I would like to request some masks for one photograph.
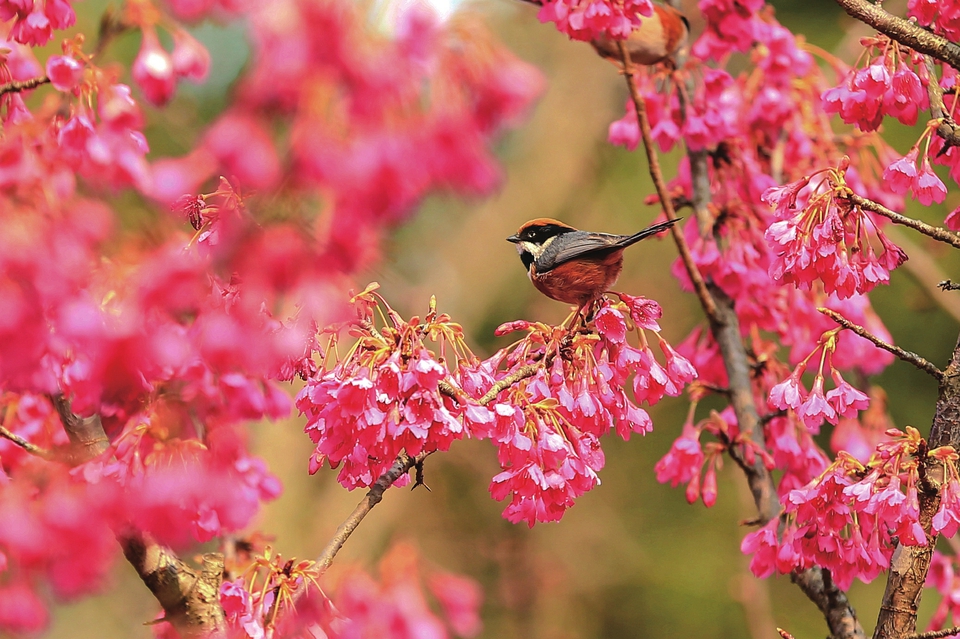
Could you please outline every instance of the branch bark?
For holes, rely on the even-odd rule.
[[[925,547],[899,546],[895,552],[891,565],[873,639],[901,639],[916,633],[917,614],[936,538],[931,529],[931,521],[940,504],[939,486],[932,486],[923,491],[922,486],[919,494],[920,508],[920,522],[927,535],[928,543]],[[948,366],[940,379],[937,404],[928,442],[931,448],[947,445],[960,447],[960,340],[958,340]]]
[[[170,549],[160,545],[149,536],[131,528],[116,531],[117,538],[128,561],[163,608],[165,615],[164,620],[172,623],[182,638],[191,639],[226,637],[226,628],[224,614],[219,602],[219,591],[224,565],[223,556],[217,552],[204,555],[202,573],[198,575]],[[50,397],[60,417],[72,445],[71,464],[79,464],[94,459],[106,451],[110,444],[98,415],[83,419],[72,412],[69,402],[61,393]]]
[[[949,244],[955,248],[960,248],[960,235],[939,227],[935,227],[918,220],[897,213],[878,203],[851,192],[843,197],[856,206],[884,216],[894,222],[911,228],[936,240]]]
[[[925,30],[915,23],[891,14],[879,7],[864,0],[835,0],[851,16],[869,25],[881,33],[919,52],[936,58],[960,70],[960,46],[942,37]]]
[[[739,322],[733,302],[719,286],[703,280],[680,230],[674,225],[673,230],[679,253],[690,277],[719,347],[728,373],[730,398],[741,432],[749,433],[755,442],[764,442],[763,428],[753,396],[749,359],[740,332]],[[820,610],[827,622],[832,638],[861,639],[866,636],[844,592],[833,583],[828,572],[815,567],[791,577]],[[780,515],[780,505],[773,478],[758,457],[751,464],[732,446],[727,451],[745,474],[762,524]],[[627,84],[637,113],[638,122],[651,173],[660,201],[669,220],[675,216],[656,153],[643,100],[633,79],[629,57],[621,44],[621,52]],[[710,197],[706,154],[689,152],[694,207],[704,235]]]

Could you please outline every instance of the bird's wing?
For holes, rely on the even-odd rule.
[[[537,272],[543,273],[565,262],[582,256],[601,251],[619,248],[618,243],[624,236],[601,233],[594,233],[582,231],[577,231],[562,234],[546,245],[543,252],[535,263]]]

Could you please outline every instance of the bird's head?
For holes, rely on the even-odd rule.
[[[566,233],[575,232],[575,228],[551,218],[537,218],[522,225],[516,234],[505,239],[510,242],[516,244],[518,252],[525,267],[529,268],[532,263],[542,255],[544,251],[557,237]]]

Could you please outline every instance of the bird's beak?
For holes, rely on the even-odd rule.
[[[507,240],[506,241],[513,243],[519,243],[521,240],[517,234],[514,234],[505,239]]]

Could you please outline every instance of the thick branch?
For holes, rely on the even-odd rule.
[[[918,52],[929,55],[960,70],[960,46],[942,37],[925,30],[915,23],[891,14],[879,7],[864,0],[835,0],[851,16],[869,25],[881,33],[900,43],[908,46]]]
[[[717,342],[728,373],[730,400],[742,432],[749,433],[755,442],[764,442],[763,421],[759,417],[752,390],[750,375],[750,363],[743,342],[733,301],[718,286],[710,285],[711,299],[716,301],[716,310],[712,315],[708,313],[712,333]],[[828,572],[815,567],[792,576],[793,580],[824,615],[833,638],[861,639],[866,636],[844,592],[834,584]],[[749,465],[739,450],[731,446],[727,451],[745,474],[759,514],[759,519],[764,522],[778,516],[780,507],[773,478],[759,459]],[[706,155],[689,152],[694,203],[705,212],[710,200],[710,189]],[[649,154],[652,149],[652,142],[648,134],[643,139]],[[698,213],[698,218],[703,222],[707,215]]]
[[[851,322],[838,313],[828,308],[820,307],[819,312],[826,315],[845,328],[850,330],[879,347],[893,354],[902,360],[911,364],[938,380],[942,379],[943,373],[936,366],[924,358],[914,353],[888,343],[882,340],[868,331],[863,327]]]
[[[925,547],[899,546],[895,552],[891,565],[874,636],[875,639],[900,639],[915,634],[917,615],[936,538],[931,531],[931,521],[939,506],[940,498],[939,491],[920,491],[920,522],[927,534],[928,543]],[[947,445],[960,447],[960,341],[953,351],[950,363],[940,378],[937,404],[928,442],[931,448]]]
[[[865,635],[844,592],[834,584],[829,571],[816,567],[802,572],[791,574],[791,579],[821,611],[824,615],[833,637],[863,638]]]
[[[173,624],[181,636],[189,639],[225,636],[225,623],[222,609],[219,603],[219,591],[223,568],[223,556],[218,554],[205,555],[203,561],[203,573],[199,576],[171,550],[159,545],[147,535],[133,529],[126,529],[116,533],[127,559],[164,609],[166,620]],[[60,393],[51,397],[73,446],[72,463],[79,464],[95,458],[108,449],[109,442],[98,416],[82,418],[72,412],[69,401]]]
[[[106,451],[109,446],[109,441],[103,429],[101,421],[98,415],[86,418],[82,418],[72,412],[69,401],[61,394],[55,394],[49,397],[56,409],[73,448],[72,463],[79,464],[91,460]]]
[[[647,159],[650,173],[667,219],[672,220],[677,218],[672,199],[669,195],[656,152],[652,144],[652,133],[643,98],[640,94],[633,76],[633,66],[625,44],[621,41],[617,41],[624,67],[624,74],[635,109]],[[681,258],[696,293],[706,314],[712,321],[717,312],[716,305],[694,261],[680,226],[674,225],[671,230]]]
[[[164,620],[172,623],[182,638],[226,637],[226,627],[223,611],[219,603],[219,591],[224,564],[222,555],[216,553],[203,555],[203,572],[199,576],[171,551],[159,545],[147,535],[134,531],[128,531],[118,537],[125,556],[164,609]]]
[[[932,226],[918,220],[902,215],[891,210],[878,203],[851,192],[844,197],[854,205],[884,216],[894,222],[911,228],[927,236],[960,249],[960,236],[952,232],[942,228]]]

